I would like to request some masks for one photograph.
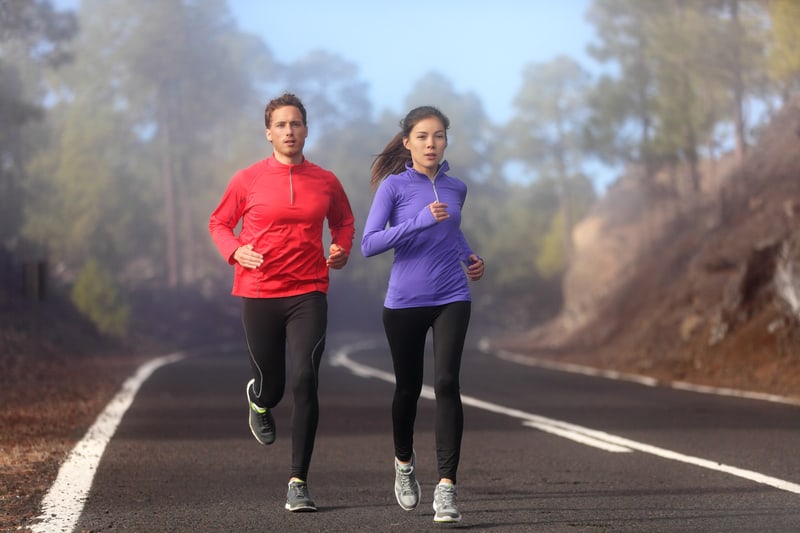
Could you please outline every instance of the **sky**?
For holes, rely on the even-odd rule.
[[[569,56],[591,71],[594,64],[585,49],[594,38],[594,30],[584,19],[592,0],[409,0],[388,2],[384,0],[296,0],[287,4],[266,0],[229,0],[230,9],[242,30],[260,35],[280,62],[291,62],[316,49],[323,49],[357,65],[360,79],[368,83],[370,98],[378,113],[385,109],[404,115],[404,101],[416,82],[429,72],[437,71],[449,79],[457,93],[473,92],[479,97],[490,120],[495,123],[506,122],[513,114],[513,99],[521,87],[523,70],[525,65],[550,61],[562,53]]]

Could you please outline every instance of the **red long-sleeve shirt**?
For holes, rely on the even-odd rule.
[[[323,245],[323,222],[327,217],[332,243],[339,244],[349,256],[354,235],[354,217],[346,194],[338,178],[331,172],[305,160],[297,165],[283,165],[273,156],[235,173],[209,221],[210,234],[221,254],[235,269],[232,294],[236,296],[263,298],[292,296],[317,291],[327,293],[329,285],[329,274],[325,254],[328,247]],[[255,269],[246,269],[232,258],[237,248],[252,243],[254,250],[265,256],[262,265]],[[242,223],[241,231],[236,236],[235,229],[241,219]]]

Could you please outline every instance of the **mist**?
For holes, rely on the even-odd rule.
[[[309,159],[337,173],[356,213],[356,247],[346,270],[332,274],[332,323],[343,329],[376,328],[392,257],[365,260],[357,253],[362,224],[370,204],[369,167],[375,155],[397,131],[401,116],[370,101],[369,84],[353,60],[321,49],[289,62],[274,54],[269,35],[258,36],[240,28],[226,1],[156,3],[118,0],[83,0],[74,11],[52,10],[50,2],[36,1],[37,9],[24,12],[19,3],[7,8],[13,16],[3,21],[0,96],[10,111],[2,124],[2,244],[13,270],[31,262],[46,262],[53,291],[64,293],[102,332],[123,337],[148,324],[149,308],[195,295],[191,305],[229,312],[232,271],[213,246],[207,232],[208,217],[234,171],[271,154],[263,133],[263,108],[267,100],[287,89],[301,97],[309,112]],[[600,72],[565,54],[528,64],[519,74],[521,80],[508,120],[497,123],[473,90],[461,90],[440,71],[419,73],[405,98],[409,107],[423,103],[440,107],[451,119],[447,157],[453,173],[470,186],[462,228],[474,250],[487,260],[488,274],[474,289],[474,325],[483,330],[523,332],[556,315],[563,306],[562,282],[574,256],[574,231],[608,189],[623,178],[663,186],[666,194],[703,195],[701,169],[704,162],[744,157],[765,122],[797,86],[797,68],[775,66],[797,56],[779,30],[789,17],[753,1],[694,3],[595,0],[586,15],[597,36],[585,52],[605,68]],[[4,300],[25,299],[17,285],[4,288]],[[755,120],[744,110],[764,110]],[[524,35],[513,46],[526,47]]]

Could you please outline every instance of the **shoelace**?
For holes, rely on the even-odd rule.
[[[272,424],[270,423],[269,410],[264,408],[259,408],[254,404],[252,404],[253,410],[255,411],[262,426],[264,426],[269,429],[272,429]]]
[[[307,485],[298,483],[294,483],[289,487],[294,491],[294,495],[295,499],[302,500],[306,500],[310,499],[307,493]]]
[[[439,498],[440,503],[439,508],[442,510],[452,510],[455,506],[455,490],[450,488],[450,490],[439,488],[437,491]]]
[[[405,493],[413,492],[411,477],[413,473],[413,470],[406,472],[399,470],[400,477],[400,481],[402,492]]]

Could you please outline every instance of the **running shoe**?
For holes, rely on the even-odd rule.
[[[434,522],[440,523],[459,522],[461,519],[461,514],[456,505],[456,489],[453,484],[443,483],[438,483],[434,492],[433,509],[435,511]]]
[[[396,498],[398,503],[404,510],[409,511],[415,509],[419,503],[420,495],[420,486],[415,476],[415,453],[412,453],[411,461],[407,464],[403,464],[399,463],[396,457],[394,463],[396,472],[394,489]]]
[[[270,409],[258,406],[255,401],[255,395],[253,387],[254,383],[254,378],[248,382],[246,391],[249,407],[249,426],[253,435],[257,441],[264,445],[272,444],[276,438],[276,429],[275,422]]]
[[[311,496],[306,482],[300,481],[291,481],[288,485],[287,500],[284,508],[293,512],[313,512],[317,510],[316,506]]]

